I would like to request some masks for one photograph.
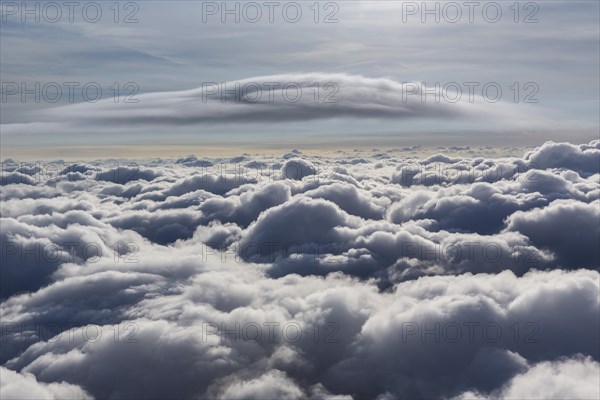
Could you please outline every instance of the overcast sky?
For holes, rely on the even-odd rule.
[[[51,5],[38,11],[39,23],[17,3],[3,1],[1,30],[2,130],[3,156],[12,155],[11,149],[41,146],[178,145],[247,148],[338,146],[342,137],[354,146],[409,144],[500,144],[510,139],[511,144],[534,145],[549,140],[585,141],[597,137],[599,97],[599,8],[597,1],[519,3],[518,16],[512,2],[479,3],[471,9],[458,1],[458,9],[440,3],[440,21],[432,14],[424,14],[420,2],[381,1],[363,2],[298,2],[302,15],[296,18],[297,6],[282,2],[270,9],[259,1],[260,18],[254,9],[239,6],[238,23],[234,14],[222,14],[221,3],[160,1],[121,2],[118,17],[109,3],[98,2],[103,16],[96,18],[96,6],[76,7],[69,22],[69,9],[61,5],[60,21]],[[301,100],[294,103],[276,94],[274,101],[251,104],[235,99],[220,100],[220,92],[203,99],[208,82],[222,83],[271,82],[274,75],[280,86],[319,83],[321,90],[315,100],[313,88],[303,87]],[[411,81],[429,88],[446,85],[448,98],[458,84],[463,96],[456,103],[443,96],[438,104],[432,95],[412,94]],[[103,89],[100,101],[91,103],[82,98],[82,86],[97,83]],[[23,87],[34,91],[38,82],[39,103],[31,93],[22,98]],[[77,82],[71,100],[64,82]],[[114,103],[114,83],[121,89],[118,103]],[[64,90],[55,103],[55,89],[54,82]],[[498,87],[503,91],[497,102],[490,102]],[[476,82],[470,102],[467,82]],[[129,93],[137,104],[123,103]],[[486,94],[482,90],[486,84],[493,85]],[[327,92],[322,85],[334,82]],[[87,95],[95,97],[93,86]],[[324,102],[328,95],[335,103]]]

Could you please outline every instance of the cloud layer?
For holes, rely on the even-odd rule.
[[[222,398],[347,399],[372,398],[598,398],[600,347],[599,297],[600,141],[585,144],[547,143],[520,157],[458,157],[455,149],[439,149],[439,154],[424,158],[408,157],[397,149],[325,158],[294,151],[279,157],[187,158],[139,162],[107,160],[94,163],[3,163],[1,239],[2,398],[109,398]]]
[[[370,78],[359,75],[316,73],[259,76],[224,82],[203,82],[200,87],[189,90],[148,93],[140,94],[133,99],[117,102],[112,98],[83,102],[41,110],[28,114],[27,120],[3,125],[6,134],[17,133],[24,127],[37,131],[43,126],[54,129],[101,125],[119,125],[131,128],[138,125],[147,127],[226,123],[267,123],[342,118],[445,119],[459,119],[519,127],[535,122],[539,126],[547,122],[549,115],[543,118],[539,110],[528,104],[516,104],[473,87],[464,87],[456,83],[443,85],[439,83],[431,87],[421,82],[401,82],[385,78]]]

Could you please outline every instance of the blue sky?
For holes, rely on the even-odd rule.
[[[175,145],[267,148],[272,147],[339,146],[342,139],[355,146],[434,143],[439,144],[497,144],[509,141],[515,145],[533,145],[550,139],[580,142],[597,137],[599,98],[599,3],[595,1],[572,2],[547,1],[519,3],[518,23],[514,22],[513,2],[498,2],[503,14],[496,24],[486,20],[482,10],[486,2],[474,9],[473,22],[469,22],[467,7],[461,6],[462,17],[454,24],[442,12],[439,24],[432,15],[423,15],[399,1],[345,2],[319,2],[319,23],[314,23],[314,2],[299,2],[303,15],[296,24],[286,21],[280,8],[275,8],[272,24],[266,16],[267,8],[259,1],[263,15],[259,22],[235,21],[231,15],[223,24],[220,12],[209,14],[206,1],[145,1],[120,3],[119,23],[115,23],[111,2],[100,2],[103,14],[97,23],[88,23],[76,9],[72,24],[65,16],[57,23],[33,20],[21,22],[20,10],[11,9],[13,2],[3,1],[1,32],[1,77],[4,93],[10,84],[24,85],[29,88],[54,82],[98,83],[103,89],[102,101],[79,108],[72,102],[84,102],[78,89],[72,101],[64,94],[57,103],[35,102],[32,95],[21,101],[20,93],[3,96],[1,116],[3,155],[10,154],[12,149],[41,146]],[[340,108],[352,103],[350,112],[337,113],[328,108],[311,107],[309,119],[294,110],[295,116],[281,120],[277,115],[301,104],[277,104],[259,117],[207,121],[202,118],[192,123],[174,119],[131,124],[129,119],[114,125],[115,113],[98,114],[111,100],[109,87],[134,82],[139,106],[143,112],[147,93],[164,92],[160,107],[170,107],[172,94],[200,87],[206,82],[236,82],[266,76],[278,76],[284,83],[304,74],[320,74],[323,83],[342,73],[351,85],[363,78],[384,79],[398,83],[421,82],[427,87],[457,82],[464,89],[464,82],[493,83],[503,90],[499,103],[480,102],[483,118],[473,118],[479,111],[460,115],[446,114],[427,98],[427,111],[412,109],[407,113],[368,113],[380,97],[381,83],[353,86],[359,94],[366,90],[368,100],[363,104],[339,87]],[[534,86],[524,87],[527,83],[535,84],[537,104],[523,104],[524,95],[532,93]],[[195,103],[202,116],[221,112],[222,108],[205,109],[206,103]],[[129,107],[112,107],[119,115],[129,113]],[[121,20],[131,12],[137,23],[125,23]],[[518,103],[514,103],[514,82],[520,87]],[[335,23],[322,23],[326,15],[332,13]],[[524,23],[527,14],[539,22]],[[388,109],[398,104],[386,102]]]

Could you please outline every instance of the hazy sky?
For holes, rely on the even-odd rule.
[[[253,3],[227,3],[232,14],[223,13],[222,2],[170,1],[121,2],[117,16],[112,2],[81,2],[71,11],[62,3],[42,2],[39,10],[27,14],[19,2],[3,1],[1,30],[2,130],[3,156],[12,155],[12,150],[45,146],[176,145],[252,148],[416,144],[538,144],[548,139],[581,142],[598,136],[599,96],[599,3],[595,1],[566,2],[552,1],[526,2],[476,2],[470,7],[464,2],[428,2],[429,9],[439,8],[439,23],[435,14],[424,13],[420,2],[380,1],[297,2]],[[247,101],[248,83],[276,82],[274,101]],[[213,95],[211,81],[230,89],[241,82],[240,99],[219,89]],[[434,88],[438,83],[442,91],[439,104],[432,93],[423,97],[414,88]],[[87,85],[88,100],[95,98],[97,85],[103,89],[100,101],[92,103],[82,97],[82,86]],[[450,102],[457,88],[463,93],[458,102]],[[300,86],[301,101],[289,100]],[[23,95],[23,88],[38,93],[39,103],[33,93]],[[73,98],[69,98],[69,82],[74,82]],[[284,84],[290,89],[288,98],[282,97]],[[129,93],[137,103],[123,103]],[[310,82],[319,83],[320,92],[316,93]],[[118,102],[114,98],[115,88],[119,88]]]

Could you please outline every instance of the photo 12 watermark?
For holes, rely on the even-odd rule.
[[[65,342],[72,343],[83,341],[87,343],[97,343],[104,337],[110,337],[116,343],[127,343],[136,344],[140,342],[137,336],[140,329],[139,325],[134,321],[128,321],[113,325],[107,325],[87,324],[82,326],[81,323],[71,322],[25,323],[4,323],[0,324],[0,341],[4,343],[11,341],[15,342],[45,341],[49,343]]]
[[[118,241],[111,243],[88,241],[71,241],[49,242],[45,241],[33,242],[21,242],[2,240],[0,247],[0,259],[4,265],[20,265],[25,266],[34,263],[38,264],[43,263],[53,264],[58,263],[80,263],[93,264],[103,260],[111,260],[116,264],[139,264],[138,256],[140,251],[140,245],[133,241]]]
[[[418,101],[422,103],[430,102],[441,103],[457,103],[461,102],[476,103],[476,102],[495,103],[502,101],[516,103],[539,103],[538,95],[540,90],[540,85],[536,82],[532,81],[522,82],[512,82],[509,84],[503,84],[493,81],[481,82],[483,81],[469,81],[457,82],[453,81],[451,82],[404,82],[401,87],[401,91],[402,103]]]
[[[139,85],[134,82],[124,82],[126,83],[115,82],[108,86],[104,86],[97,82],[92,81],[84,82],[68,81],[70,82],[17,82],[3,81],[1,84],[1,99],[2,103],[16,102],[25,103],[95,103],[104,99],[112,99],[114,103],[138,103],[139,99],[135,97],[139,92]]]
[[[337,97],[341,86],[336,82],[292,82],[288,81],[284,82],[277,82],[273,81],[265,82],[236,82],[232,82],[203,82],[201,86],[201,97],[203,104],[212,101],[219,101],[222,103],[261,103],[265,104],[282,103],[297,103],[302,100],[317,103],[337,103],[341,100]]]
[[[525,1],[452,1],[401,1],[401,23],[445,23],[449,24],[466,23],[487,23],[494,24],[507,21],[517,24],[532,24],[539,23],[540,6],[539,2]]]
[[[427,322],[417,321],[405,321],[400,324],[399,335],[400,342],[404,344],[414,343],[427,344],[440,343],[493,344],[498,343],[502,340],[514,343],[536,344],[540,342],[539,336],[540,328],[537,323],[529,321],[515,321],[509,324],[495,321],[453,321],[441,322],[431,321]]]
[[[202,1],[202,23],[214,22],[227,23],[245,23],[249,24],[262,23],[289,23],[294,24],[302,22],[311,22],[315,24],[339,24],[338,14],[340,9],[340,3],[329,1],[322,2],[268,1],[257,2],[253,1]]]
[[[71,24],[78,23],[92,23],[109,22],[117,24],[134,24],[139,23],[138,14],[140,10],[140,2],[130,1],[2,1],[0,5],[1,23],[13,22],[25,24],[34,23],[67,23]]]
[[[208,341],[210,337],[217,338],[222,341],[260,343],[277,343],[281,342],[294,343],[304,340],[311,341],[315,343],[338,343],[339,339],[338,334],[340,330],[339,325],[333,322],[326,322],[307,326],[296,321],[281,322],[269,321],[263,321],[261,322],[204,322],[200,323],[201,336],[203,344]]]

